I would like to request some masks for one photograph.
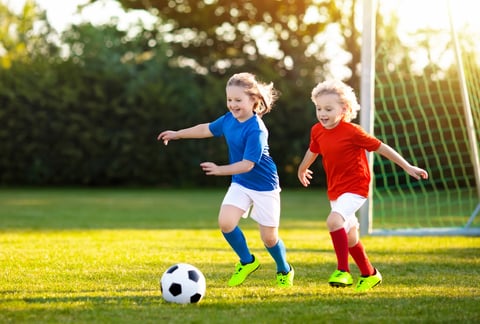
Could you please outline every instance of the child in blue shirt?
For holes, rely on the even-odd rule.
[[[229,164],[219,165],[213,162],[204,162],[199,164],[206,175],[221,176],[231,176],[232,181],[222,203],[218,218],[219,226],[226,240],[241,260],[235,265],[235,271],[228,283],[230,287],[242,284],[246,278],[260,266],[259,261],[250,251],[243,233],[238,225],[242,217],[248,217],[251,208],[250,217],[259,224],[261,238],[266,248],[276,263],[277,271],[276,279],[279,287],[293,286],[294,270],[287,261],[285,245],[278,235],[280,216],[280,187],[276,164],[269,154],[268,131],[261,118],[272,109],[272,105],[278,97],[278,93],[271,84],[260,83],[252,73],[239,73],[232,76],[227,82],[226,95],[228,112],[214,121],[175,131],[170,130],[164,131],[158,135],[158,140],[162,140],[166,146],[170,140],[194,138],[224,137],[228,146]]]

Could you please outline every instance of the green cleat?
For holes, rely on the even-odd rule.
[[[260,264],[258,260],[252,255],[254,259],[251,263],[245,264],[240,263],[242,262],[238,262],[235,267],[235,271],[228,282],[228,285],[232,287],[237,286],[243,283],[248,276],[249,275],[253,272],[259,268]]]
[[[382,282],[382,276],[380,272],[376,269],[375,268],[375,272],[373,275],[366,277],[360,277],[360,279],[357,284],[355,290],[357,292],[364,292],[376,286]]]
[[[329,282],[330,286],[335,287],[342,287],[351,286],[353,283],[353,279],[350,273],[348,272],[339,270],[335,270],[332,274],[329,279]]]
[[[294,268],[290,265],[291,270],[287,273],[278,272],[276,278],[278,287],[285,288],[293,286],[294,272]]]

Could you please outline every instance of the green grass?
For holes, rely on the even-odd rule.
[[[373,209],[374,217],[374,228],[379,229],[379,228],[392,230],[402,228],[430,228],[438,227],[463,228],[468,222],[470,217],[479,203],[478,194],[475,187],[468,187],[460,189],[455,187],[450,190],[438,190],[427,192],[410,190],[407,188],[403,191],[382,190],[377,188],[375,189]],[[476,221],[472,223],[470,227],[480,227],[479,216]]]
[[[370,323],[433,323],[478,323],[480,319],[480,237],[364,237],[363,242],[372,261],[384,276],[384,284],[365,294],[356,294],[352,288],[334,290],[325,282],[335,267],[335,258],[324,222],[328,207],[324,192],[312,190],[284,190],[282,194],[283,213],[280,234],[287,247],[289,260],[296,268],[295,286],[291,289],[279,289],[274,286],[275,265],[262,245],[256,225],[249,219],[241,223],[253,251],[263,264],[241,287],[227,288],[226,283],[237,260],[217,228],[216,217],[224,190],[198,190],[112,189],[2,189],[0,193],[0,323],[336,323],[347,322]],[[178,262],[191,263],[201,269],[207,279],[207,295],[198,305],[178,305],[165,302],[160,295],[159,278],[169,266]],[[358,269],[351,263],[353,277],[358,277]]]

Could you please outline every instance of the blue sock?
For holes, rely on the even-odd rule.
[[[266,247],[266,248],[275,261],[277,266],[277,272],[287,273],[290,272],[291,268],[290,266],[286,260],[286,249],[284,244],[282,240],[280,239],[279,239],[276,245],[270,248]]]
[[[253,257],[248,248],[245,237],[241,229],[237,226],[234,230],[228,233],[221,232],[232,248],[239,257],[242,264],[245,264],[253,262]]]

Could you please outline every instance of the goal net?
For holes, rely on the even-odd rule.
[[[475,12],[476,1],[456,1],[454,6],[446,1],[381,1],[377,6],[375,1],[364,0],[374,5],[371,20],[377,25],[365,26],[369,22],[364,17],[364,33],[376,36],[371,39],[364,36],[363,40],[374,44],[370,63],[362,59],[362,69],[371,69],[370,82],[362,81],[362,87],[370,85],[373,95],[369,101],[375,109],[370,114],[372,122],[367,127],[380,139],[394,148],[411,163],[426,169],[431,177],[427,180],[417,181],[393,163],[377,154],[369,155],[373,170],[371,197],[361,216],[362,228],[366,223],[368,230],[363,229],[362,234],[397,235],[480,235],[480,179],[479,153],[480,131],[480,47],[478,42],[480,26],[470,26],[463,15],[460,26],[457,22],[460,14],[468,12],[468,5]],[[419,7],[420,3],[428,4],[436,9]],[[372,44],[363,44],[363,51],[368,46]],[[368,5],[364,5],[364,10],[369,10]],[[460,13],[458,5],[463,5]],[[362,90],[362,94],[370,92]],[[417,18],[415,12],[420,14]]]

